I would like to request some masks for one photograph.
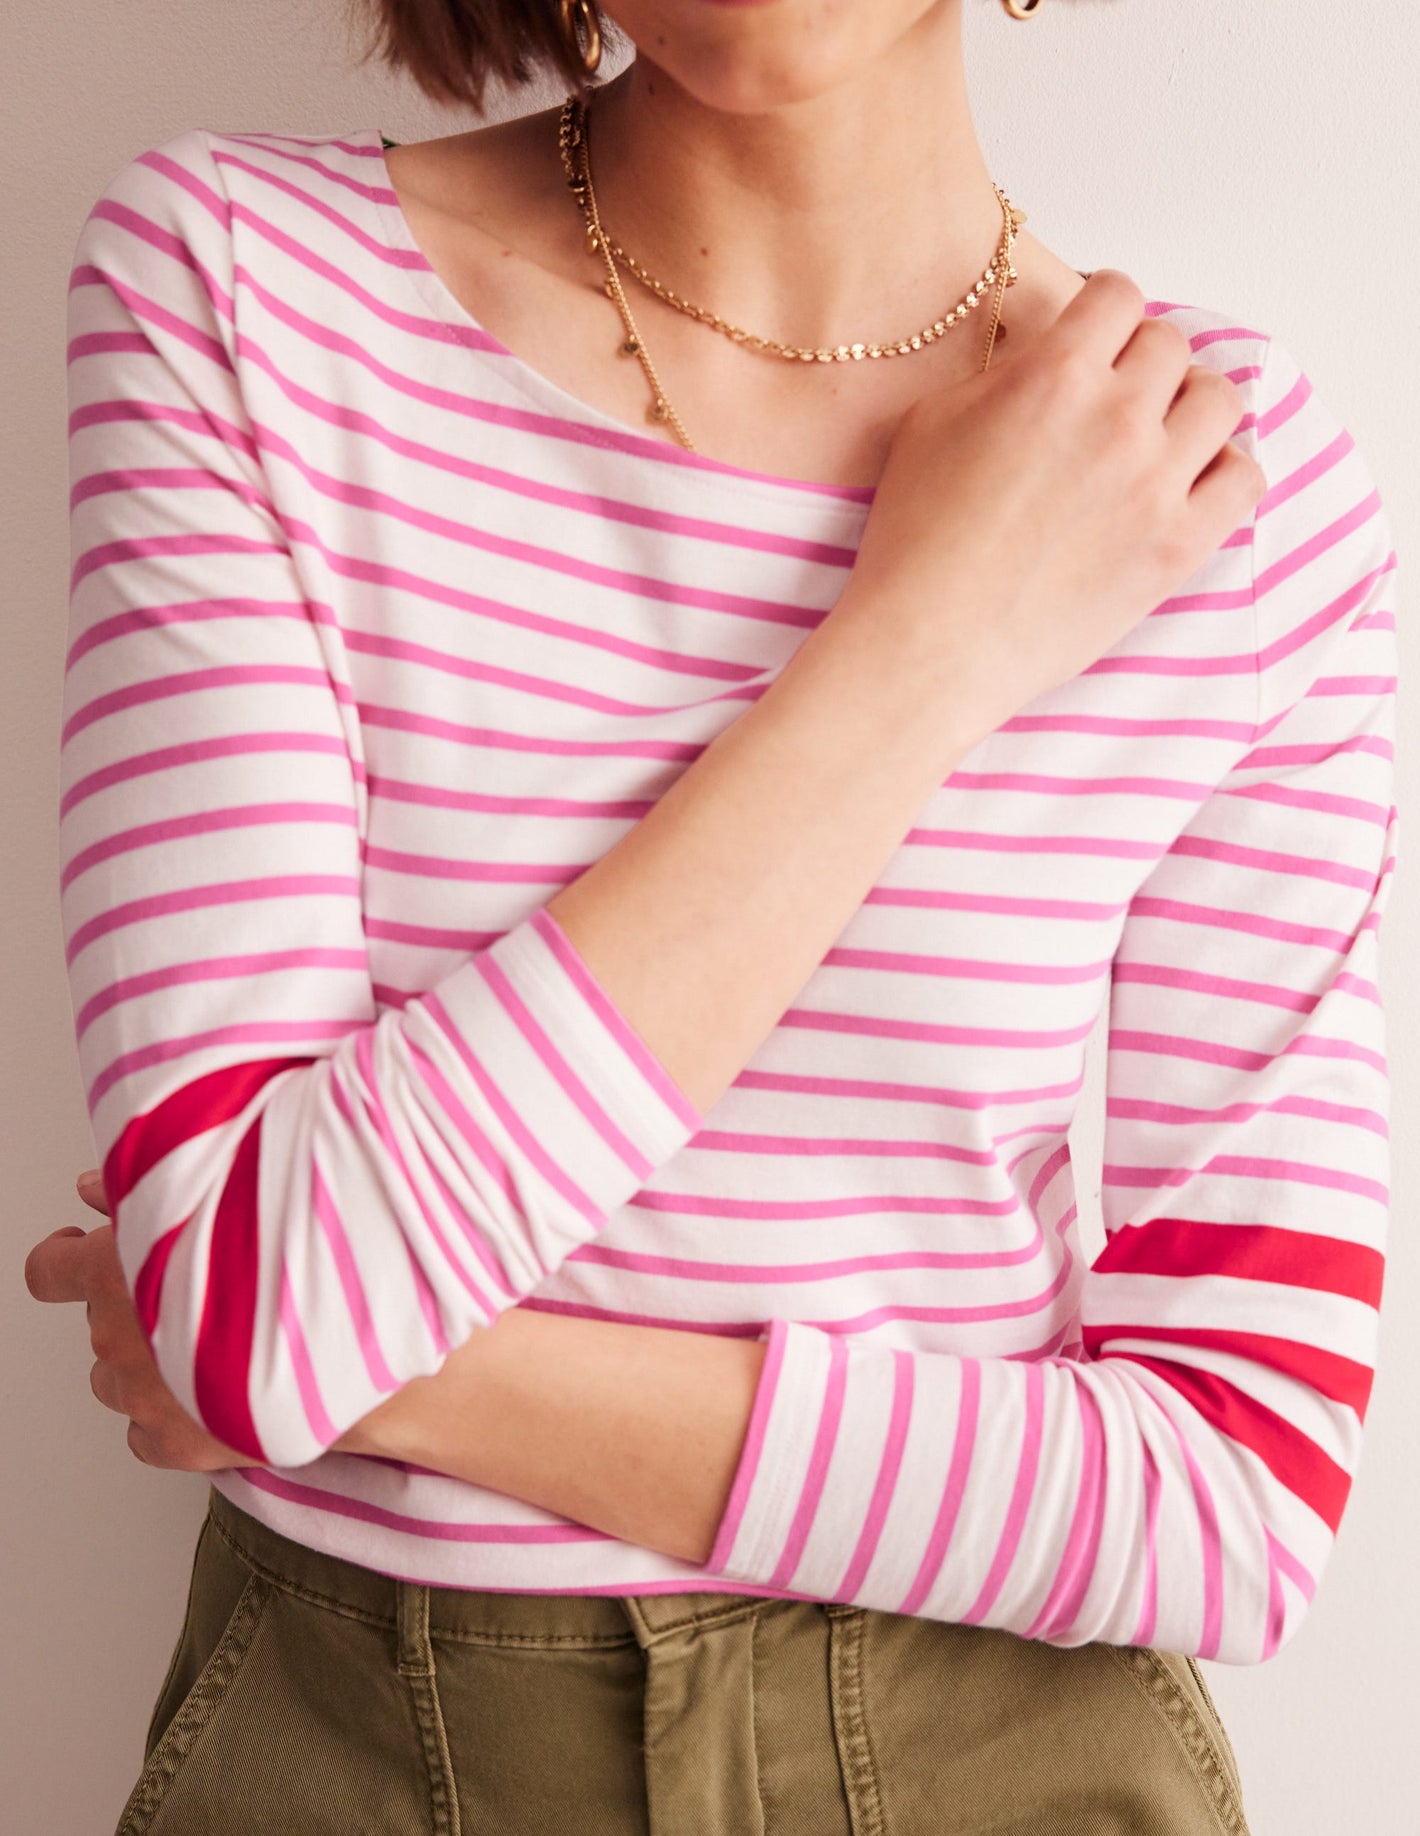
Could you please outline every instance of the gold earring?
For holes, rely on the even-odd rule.
[[[599,65],[602,46],[601,33],[596,7],[591,0],[560,0],[560,17],[561,29],[570,47],[588,75],[593,74]],[[585,27],[586,43],[582,42],[582,27]]]
[[[1014,19],[1031,19],[1040,11],[1041,0],[1030,0],[1024,4],[1019,0],[1002,0],[1002,4],[1010,17]]]

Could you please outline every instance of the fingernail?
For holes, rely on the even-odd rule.
[[[102,1185],[102,1176],[95,1172],[89,1172],[82,1175],[77,1182],[79,1191],[84,1192],[94,1190]]]

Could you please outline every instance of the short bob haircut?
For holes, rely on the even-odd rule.
[[[585,89],[587,78],[580,56],[563,31],[559,0],[346,0],[347,18],[369,31],[360,63],[375,55],[392,70],[406,72],[425,95],[442,104],[470,105],[481,114],[488,79],[516,88],[546,73],[568,91]],[[597,9],[597,17],[603,36],[603,59],[617,46],[618,28]]]

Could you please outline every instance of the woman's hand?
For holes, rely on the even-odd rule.
[[[87,1232],[77,1226],[61,1227],[35,1245],[25,1261],[25,1280],[32,1297],[45,1302],[85,1301],[94,1358],[90,1379],[92,1392],[103,1405],[129,1418],[128,1447],[141,1462],[152,1466],[199,1472],[255,1464],[250,1457],[213,1438],[187,1413],[162,1378],[134,1310],[117,1253],[112,1225],[105,1224]],[[109,1215],[98,1170],[89,1170],[75,1183],[82,1199],[96,1211]]]
[[[1259,462],[1231,439],[1248,411],[1244,394],[1220,369],[1193,362],[1190,339],[1172,320],[1148,317],[1144,292],[1119,270],[1098,268],[1046,329],[1013,358],[914,401],[895,429],[848,582],[828,622],[864,619],[879,645],[907,636],[923,659],[951,661],[956,702],[966,697],[987,732],[1039,695],[1087,669],[1188,578],[1253,514],[1269,482]]]

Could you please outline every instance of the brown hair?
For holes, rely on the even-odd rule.
[[[423,93],[439,103],[468,104],[481,113],[488,78],[512,86],[526,84],[545,71],[555,76],[571,91],[586,82],[581,58],[567,40],[561,25],[559,0],[345,0],[349,20],[369,27],[369,41],[358,61],[364,63],[375,55],[392,70],[406,72]],[[617,28],[598,11],[598,19],[604,38],[603,59],[614,49]]]

